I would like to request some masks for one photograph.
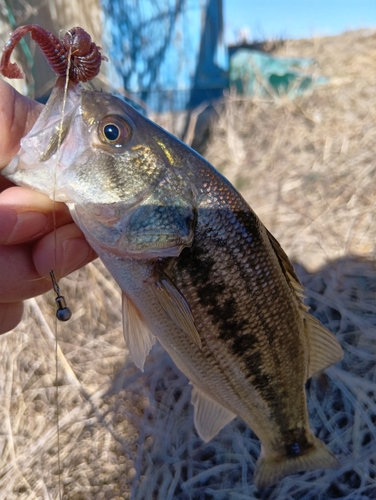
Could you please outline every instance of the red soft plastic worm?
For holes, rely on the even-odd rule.
[[[60,39],[48,31],[36,24],[18,27],[11,35],[9,40],[4,48],[0,64],[0,73],[4,76],[10,78],[22,78],[22,73],[16,63],[11,63],[10,58],[11,54],[15,47],[25,34],[29,32],[32,38],[38,45],[41,49],[53,71],[59,76],[64,76],[67,72],[69,51],[71,56],[69,75],[69,79],[75,83],[88,81],[95,77],[99,72],[102,59],[103,61],[108,59],[100,53],[101,48],[91,41],[90,35],[83,29],[79,27],[73,28],[66,33],[63,39]]]

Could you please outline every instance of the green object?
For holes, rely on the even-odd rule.
[[[300,95],[318,85],[325,83],[328,79],[325,77],[315,77],[309,74],[309,68],[316,62],[312,59],[302,58],[286,58],[274,57],[259,51],[247,49],[240,49],[230,58],[230,86],[235,87],[238,93],[251,96],[286,95],[293,97]]]

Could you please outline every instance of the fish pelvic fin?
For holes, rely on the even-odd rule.
[[[314,436],[312,436],[312,441],[309,448],[294,456],[287,455],[281,456],[275,456],[269,457],[263,453],[263,448],[256,464],[256,468],[254,476],[254,482],[257,488],[264,489],[273,485],[286,476],[299,472],[325,468],[335,468],[339,466],[339,461],[335,456],[323,442]]]
[[[141,315],[141,314],[133,303],[123,292],[122,297],[123,327],[124,338],[132,359],[136,366],[143,371],[146,357],[149,353],[152,347],[156,341],[156,337],[152,334]]]

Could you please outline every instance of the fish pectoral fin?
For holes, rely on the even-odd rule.
[[[194,423],[198,434],[206,443],[210,440],[227,424],[236,417],[236,415],[211,399],[211,398],[207,396],[200,390],[196,386],[192,384],[193,385],[191,397],[191,401],[194,406]]]
[[[184,297],[167,276],[163,276],[150,286],[155,296],[163,309],[170,318],[189,338],[189,339],[201,349],[202,346],[199,334],[195,326],[193,317],[189,306]]]
[[[308,313],[309,312],[303,311],[309,344],[309,353],[308,374],[307,378],[309,378],[315,373],[326,368],[339,361],[343,358],[343,351],[339,343],[334,334],[321,325],[319,321]]]
[[[140,313],[131,300],[123,293],[122,298],[123,330],[125,341],[133,361],[137,367],[143,371],[146,357],[149,353],[152,347],[156,341],[156,337],[151,333]]]

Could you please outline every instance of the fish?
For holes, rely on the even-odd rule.
[[[38,191],[68,205],[74,220],[122,290],[123,330],[126,343],[134,363],[143,371],[146,357],[157,339],[192,385],[191,401],[194,407],[194,422],[198,435],[205,441],[209,441],[236,417],[240,417],[255,433],[261,441],[261,452],[256,464],[254,483],[260,489],[270,487],[287,475],[306,470],[337,467],[338,460],[325,444],[314,435],[309,425],[304,383],[314,374],[341,360],[343,352],[335,336],[310,314],[304,302],[304,292],[292,264],[280,245],[229,181],[196,152],[138,112],[128,103],[108,93],[88,89],[69,83],[63,117],[64,79],[58,78],[50,98],[32,130],[22,139],[20,151],[3,171],[3,175],[15,183]]]

